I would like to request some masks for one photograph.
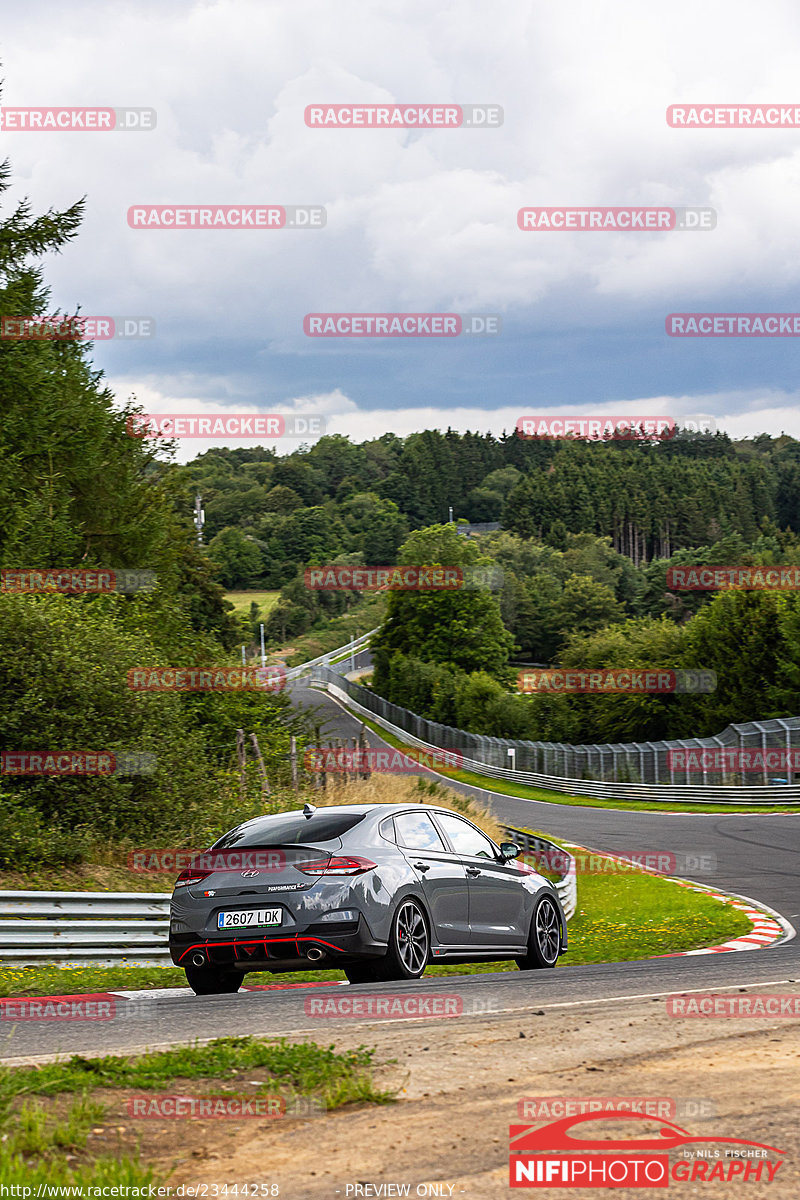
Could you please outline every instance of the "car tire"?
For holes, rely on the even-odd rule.
[[[231,994],[239,991],[244,977],[242,972],[236,971],[226,971],[221,968],[188,966],[184,968],[188,984],[196,995]]]
[[[392,917],[387,953],[383,958],[344,968],[350,982],[380,982],[420,978],[428,962],[430,951],[430,939],[427,920],[421,904],[410,896],[399,904]]]
[[[554,968],[557,964],[561,945],[561,919],[557,902],[549,891],[543,891],[537,898],[533,911],[526,955],[517,958],[518,967],[522,970]]]

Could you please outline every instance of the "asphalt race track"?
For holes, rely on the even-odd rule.
[[[696,874],[698,882],[748,897],[770,907],[790,925],[800,918],[797,877],[800,815],[748,815],[658,814],[574,807],[521,800],[447,781],[449,787],[490,798],[495,813],[510,824],[518,823],[594,848],[612,852],[683,851],[716,856],[716,872]],[[371,995],[449,992],[463,998],[463,1013],[486,1019],[499,1014],[574,1007],[586,1008],[633,998],[659,997],[676,992],[730,991],[767,985],[777,989],[800,981],[800,939],[790,937],[767,949],[570,967],[568,954],[557,971],[524,973],[508,972],[449,978],[429,978],[410,984],[363,985],[357,991]],[[4,1019],[0,1027],[4,1060],[73,1053],[107,1053],[243,1034],[274,1036],[319,1032],[321,1023],[307,1012],[308,999],[343,993],[347,988],[334,983],[329,987],[243,992],[233,996],[195,997],[184,990],[132,994],[131,1001],[121,1003],[114,1020],[41,1021]],[[360,723],[329,696],[300,682],[292,690],[297,703],[318,709],[325,722],[325,738],[354,738]],[[350,1018],[325,1019],[326,1036],[350,1022]],[[385,745],[369,730],[366,737],[371,746]]]

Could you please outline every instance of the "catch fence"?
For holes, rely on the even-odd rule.
[[[800,803],[800,770],[792,771],[791,752],[800,760],[800,716],[728,725],[718,736],[633,743],[575,745],[549,742],[503,739],[468,732],[432,721],[390,702],[329,666],[312,668],[311,682],[338,696],[347,706],[413,746],[451,751],[462,756],[465,771],[554,790],[609,799],[787,805]],[[731,767],[729,762],[745,763],[747,759],[758,768]]]

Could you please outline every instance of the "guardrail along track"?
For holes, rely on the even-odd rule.
[[[1,891],[0,896],[0,962],[22,966],[51,964],[75,966],[155,966],[172,965],[167,948],[170,893],[129,893],[33,891]]]
[[[172,966],[167,947],[170,893],[130,893],[2,891],[0,895],[0,963],[18,966],[56,965],[109,967],[114,966]],[[556,885],[567,919],[574,914],[577,901],[575,874],[568,869]],[[570,858],[550,841],[508,827],[506,833],[529,853],[556,850]]]

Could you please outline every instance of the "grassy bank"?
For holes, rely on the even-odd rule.
[[[21,1068],[0,1067],[0,1183],[143,1186],[155,1181],[163,1185],[178,1154],[200,1156],[207,1131],[200,1119],[182,1120],[179,1141],[175,1141],[175,1120],[151,1105],[139,1105],[149,1119],[138,1118],[130,1100],[139,1094],[158,1093],[240,1106],[243,1100],[290,1121],[297,1115],[320,1114],[354,1103],[390,1103],[395,1096],[374,1086],[372,1052],[365,1048],[339,1053],[311,1042],[291,1043],[243,1037],[218,1039],[212,1043],[134,1056],[72,1057],[68,1061]],[[228,1127],[217,1139],[231,1139],[245,1118],[214,1122]]]
[[[322,628],[313,628],[306,633],[293,638],[291,644],[281,648],[272,648],[271,657],[283,657],[290,667],[309,661],[333,650],[380,625],[385,616],[386,596],[373,594],[366,597],[347,612],[329,619]]]
[[[241,590],[226,592],[225,597],[233,606],[234,614],[238,616],[250,617],[250,606],[254,602],[259,606],[260,610],[259,620],[264,620],[277,602],[280,594],[279,590]]]

